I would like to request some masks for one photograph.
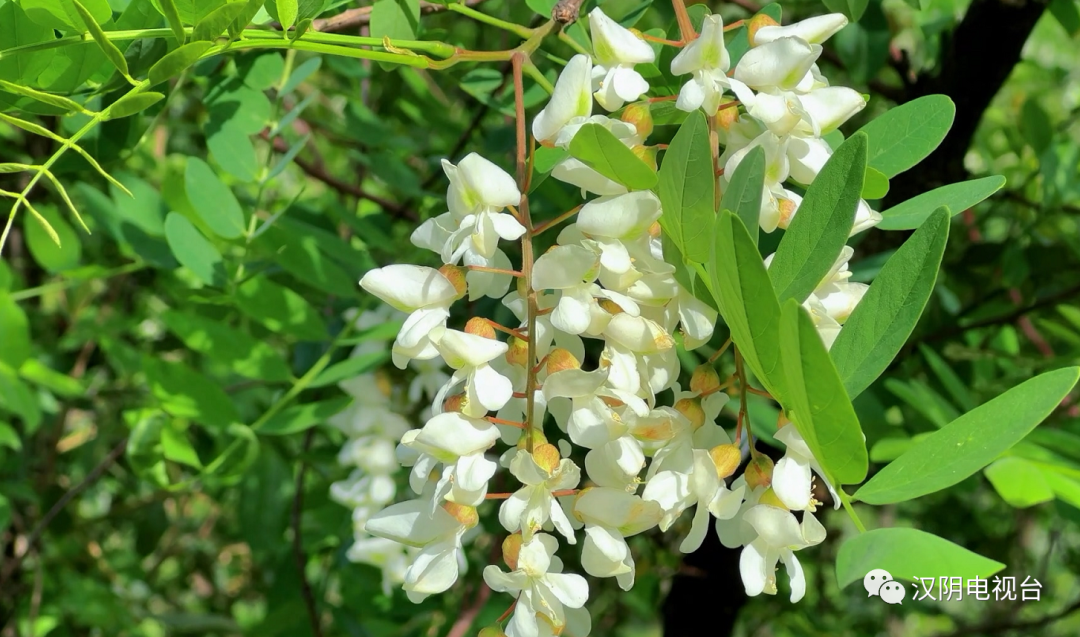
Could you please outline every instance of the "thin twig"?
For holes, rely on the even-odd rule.
[[[10,577],[19,567],[32,548],[37,544],[46,529],[51,522],[69,502],[98,480],[124,452],[127,446],[126,436],[109,453],[80,483],[65,493],[50,509],[31,531],[21,552],[9,560],[0,573],[0,591]]]
[[[467,634],[475,619],[490,597],[491,593],[491,589],[485,584],[481,583],[478,588],[480,588],[472,604],[460,614],[446,637],[463,637]]]
[[[370,23],[373,6],[366,6],[347,10],[337,15],[327,18],[315,20],[312,24],[312,30],[323,32],[339,32]],[[420,9],[423,14],[439,12],[446,10],[446,5],[438,3],[420,0]],[[485,0],[465,0],[464,5],[469,6],[476,6]]]
[[[301,522],[303,505],[304,479],[307,467],[306,462],[301,461],[298,470],[295,487],[296,491],[294,498],[291,517],[293,532],[293,552],[300,579],[302,596],[304,600],[312,631],[313,637],[322,637],[322,631],[314,596],[306,575],[307,558],[303,550]],[[307,453],[313,441],[315,429],[311,428],[307,431],[303,445],[303,452]]]

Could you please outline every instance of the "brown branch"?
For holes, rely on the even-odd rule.
[[[35,526],[29,535],[22,551],[6,563],[0,575],[0,591],[14,572],[18,569],[22,562],[39,540],[48,526],[52,521],[69,502],[98,480],[126,450],[127,440],[125,436],[110,452],[80,483],[68,491],[55,503],[41,520]]]
[[[560,0],[553,8],[551,14],[551,18],[556,22],[563,25],[567,25],[577,20],[580,8],[584,0]]]
[[[291,516],[293,532],[293,551],[300,580],[302,596],[304,600],[312,631],[313,637],[323,637],[315,599],[309,582],[306,576],[306,569],[307,559],[302,546],[302,533],[301,522],[303,505],[304,485],[304,479],[307,467],[306,462],[301,461],[298,470],[295,487],[296,491],[294,498]],[[303,443],[303,452],[307,453],[314,438],[315,428],[308,430]]]
[[[369,24],[373,7],[368,6],[347,10],[337,15],[327,18],[314,20],[311,27],[313,31],[328,32],[339,32],[348,30],[362,25]],[[444,11],[447,7],[443,4],[421,0],[420,4],[421,14],[426,14]],[[464,5],[469,6],[476,6],[485,0],[465,0]]]
[[[330,175],[322,164],[306,160],[298,156],[293,160],[305,173],[335,190],[339,193],[371,201],[386,210],[391,216],[415,222],[419,220],[417,213],[401,204],[371,193],[356,184],[347,182]],[[280,137],[275,137],[272,142],[274,150],[281,153],[287,152],[289,148],[287,141]],[[268,131],[264,131],[261,135],[264,139],[269,139]]]

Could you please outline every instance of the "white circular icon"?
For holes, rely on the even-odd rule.
[[[879,594],[882,600],[889,604],[901,604],[906,594],[906,590],[905,586],[898,582],[892,581],[887,581],[879,588]]]
[[[883,569],[873,569],[864,578],[864,587],[868,593],[868,597],[878,595],[882,584],[893,580],[892,575]]]

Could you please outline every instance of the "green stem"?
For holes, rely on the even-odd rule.
[[[230,51],[235,51],[253,49],[289,49],[313,52],[354,58],[365,59],[398,64],[419,68],[432,68],[434,61],[424,56],[392,53],[353,48],[307,41],[303,39],[292,41],[260,38],[233,42],[209,48],[202,56],[204,58]]]
[[[840,497],[842,504],[860,533],[865,533],[866,529],[862,522],[855,511],[851,503],[850,498],[846,492],[841,489],[837,491],[837,492]]]
[[[463,4],[452,4],[447,5],[448,10],[467,16],[483,23],[488,24],[515,34],[524,39],[528,39],[533,35],[534,30],[524,26],[498,19],[471,8]]]
[[[26,289],[11,293],[10,298],[17,302],[44,295],[50,292],[67,289],[90,280],[105,279],[142,270],[148,267],[146,263],[136,262],[105,271],[99,275],[88,279],[74,278],[69,278]]]
[[[523,68],[523,72],[531,78],[545,90],[550,96],[554,91],[554,87],[536,66],[531,63],[526,63]]]
[[[590,56],[590,52],[570,36],[564,31],[560,31],[559,36],[559,40],[563,42],[572,48],[578,53]]]

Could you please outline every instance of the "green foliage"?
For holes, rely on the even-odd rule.
[[[624,185],[630,190],[647,190],[656,185],[658,180],[657,173],[601,124],[589,123],[582,126],[575,135],[569,146],[570,155],[579,160],[602,175]]]
[[[943,95],[930,95],[916,99],[892,109],[859,129],[869,138],[867,153],[869,166],[881,172],[885,177],[890,178],[909,169],[936,149],[951,128],[955,114],[955,106],[949,98]]]
[[[665,212],[660,221],[666,236],[672,238],[680,253],[691,261],[698,263],[708,263],[712,247],[712,241],[709,231],[714,214],[715,182],[709,145],[707,124],[703,115],[699,113],[692,113],[681,126],[665,152],[658,176],[658,194]]]
[[[764,149],[758,147],[753,149],[746,155],[733,172],[721,200],[721,209],[728,210],[734,213],[742,220],[748,231],[753,242],[757,245],[759,238],[759,221],[765,174],[765,158]]]
[[[914,581],[916,577],[961,577],[965,580],[977,577],[985,579],[1005,568],[1004,564],[978,555],[963,547],[935,535],[913,528],[884,528],[870,531],[851,538],[842,545],[838,554],[836,571],[838,584],[843,587],[860,580],[871,570],[884,569],[898,579]]]
[[[884,220],[876,227],[887,230],[914,230],[930,217],[932,212],[942,207],[946,207],[955,214],[972,207],[998,191],[1005,183],[1005,178],[1000,176],[992,176],[940,187],[919,195],[881,212]]]

